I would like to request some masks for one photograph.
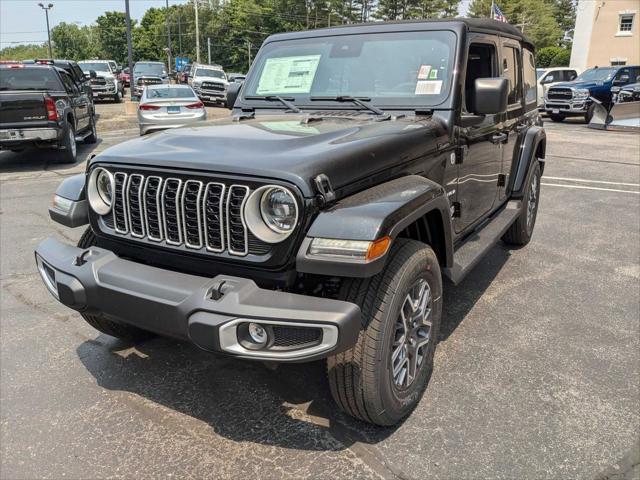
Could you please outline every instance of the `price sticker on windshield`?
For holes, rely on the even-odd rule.
[[[441,91],[442,87],[442,80],[418,80],[416,84],[415,95],[439,95]]]
[[[305,56],[300,56],[273,58],[268,58],[265,63],[259,82],[257,89],[257,94],[262,95],[296,93],[309,93],[314,79],[321,55],[307,55]]]

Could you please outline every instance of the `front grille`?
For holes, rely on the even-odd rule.
[[[148,85],[161,84],[162,80],[158,78],[139,78],[136,83],[138,85]]]
[[[298,348],[307,346],[311,346],[320,342],[322,335],[322,330],[318,328],[312,328],[274,325],[273,328],[274,341],[273,346],[283,348],[281,349],[294,348]]]
[[[569,88],[550,88],[547,94],[547,98],[553,100],[571,100],[573,95],[572,94],[572,90]]]
[[[118,171],[113,173],[115,182],[113,210],[109,215],[101,217],[101,228],[112,234],[140,241],[149,241],[160,245],[205,253],[227,253],[234,256],[265,255],[271,251],[271,245],[258,239],[249,232],[242,216],[245,204],[251,192],[250,186],[205,179],[177,178],[156,173],[150,174]]]
[[[106,79],[105,79],[101,77],[97,77],[99,78],[91,79],[91,82],[90,82],[92,86],[105,86],[106,84]]]
[[[203,82],[201,87],[203,90],[224,91],[225,88],[223,84],[211,82]]]

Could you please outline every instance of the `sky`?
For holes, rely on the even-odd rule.
[[[42,43],[47,41],[47,35],[45,13],[37,4],[42,1],[45,5],[53,2],[54,6],[49,12],[49,19],[51,28],[61,22],[73,23],[77,21],[79,25],[91,25],[97,17],[108,11],[125,11],[125,0],[120,0],[0,0],[0,48],[23,43]],[[131,17],[139,20],[149,7],[164,7],[167,0],[130,0]],[[462,16],[466,12],[470,0],[462,0],[460,9]],[[169,5],[187,3],[189,0],[169,0]]]

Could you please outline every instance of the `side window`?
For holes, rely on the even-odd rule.
[[[565,71],[564,72],[565,76],[564,80],[567,81],[573,81],[577,76],[577,72],[574,70],[567,70]]]
[[[619,70],[615,77],[615,80],[619,81],[628,82],[630,81],[630,69],[628,68],[624,68]]]
[[[509,80],[509,84],[508,105],[514,105],[520,103],[522,98],[522,90],[520,68],[520,59],[518,50],[512,47],[505,46],[503,49],[503,76]]]
[[[75,65],[72,67],[74,74],[74,78],[77,83],[82,83],[84,80],[84,74],[80,68],[79,66]]]
[[[524,78],[525,103],[529,104],[537,101],[537,84],[535,66],[535,59],[533,53],[527,49],[523,49],[524,57],[524,66],[523,70]]]
[[[68,92],[66,93],[73,93],[77,92],[77,88],[71,78],[66,72],[61,72],[60,75],[66,91]]]
[[[465,78],[465,90],[464,107],[465,111],[470,112],[474,101],[473,96],[473,87],[477,78],[490,78],[498,76],[496,63],[496,47],[492,44],[473,43],[469,46],[469,50]]]

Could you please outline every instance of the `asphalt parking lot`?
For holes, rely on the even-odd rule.
[[[259,364],[214,357],[191,346],[160,338],[134,346],[97,333],[76,314],[55,302],[40,281],[32,258],[35,245],[49,235],[75,243],[83,231],[62,228],[48,219],[47,208],[60,179],[84,169],[83,161],[74,166],[59,165],[49,152],[0,153],[1,346],[0,411],[0,479],[64,478],[326,478],[479,479],[640,478],[640,185],[640,135],[597,131],[576,122],[559,124],[547,123],[548,153],[536,231],[530,246],[515,251],[498,244],[460,286],[445,285],[443,325],[433,378],[418,409],[399,428],[383,429],[367,426],[338,413],[331,400],[321,363],[282,367],[272,372]],[[79,147],[82,157],[137,135],[135,127],[104,132],[98,145]]]

